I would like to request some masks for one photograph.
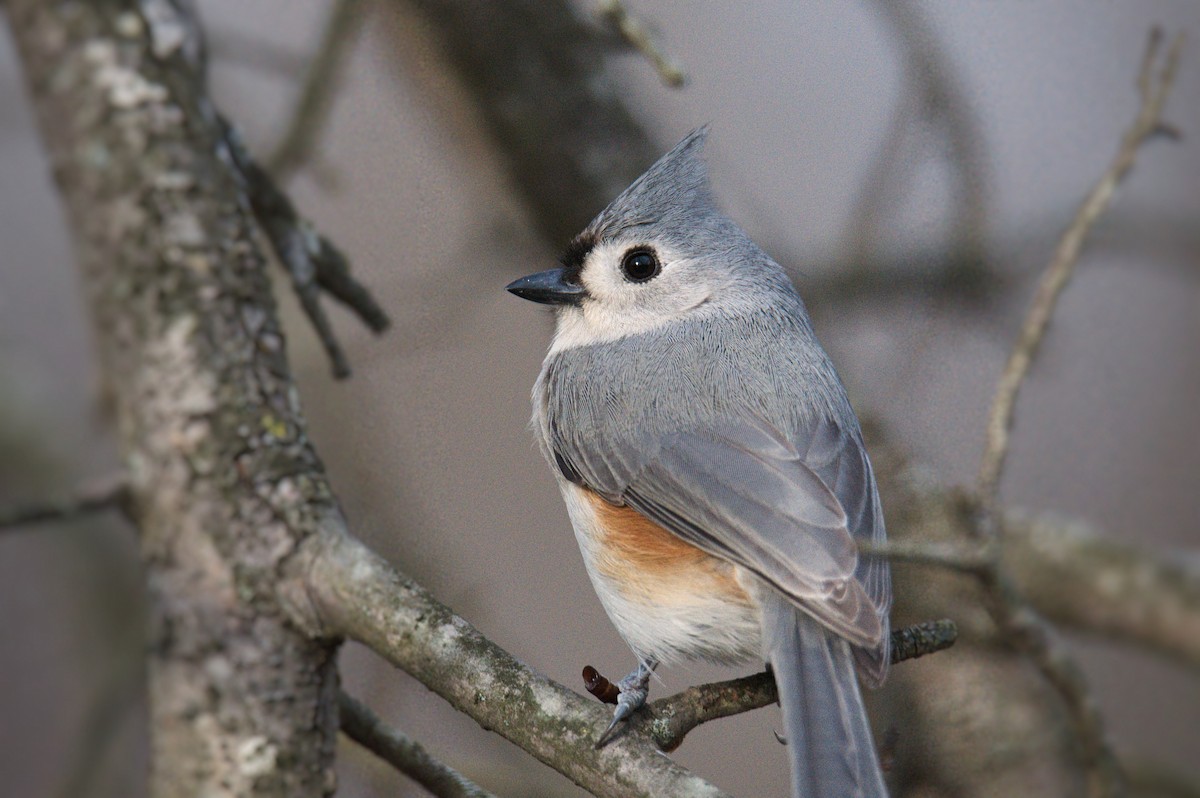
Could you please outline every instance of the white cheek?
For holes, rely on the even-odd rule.
[[[710,288],[702,282],[686,280],[688,262],[669,250],[659,251],[669,270],[656,280],[663,280],[661,284],[636,285],[625,280],[615,266],[629,244],[598,246],[589,256],[583,272],[583,282],[590,295],[580,307],[568,307],[559,312],[555,335],[550,348],[550,354],[576,347],[611,341],[651,331],[683,317],[710,298]]]

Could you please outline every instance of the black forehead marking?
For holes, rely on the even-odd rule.
[[[560,262],[564,268],[564,281],[572,283],[579,283],[584,260],[598,242],[598,237],[593,233],[585,232],[575,237],[568,245],[560,258]]]

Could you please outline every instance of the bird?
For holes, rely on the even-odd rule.
[[[692,131],[610,203],[567,246],[558,267],[520,278],[506,287],[514,296],[555,307],[555,331],[532,393],[534,434],[559,486],[591,583],[612,622],[637,657],[637,668],[618,683],[620,699],[602,742],[647,699],[650,675],[659,664],[698,660],[730,665],[763,658],[777,681],[794,798],[874,798],[887,795],[859,684],[882,685],[889,666],[890,571],[884,559],[859,552],[858,543],[882,544],[886,536],[878,491],[859,423],[830,359],[818,341],[804,303],[786,273],[716,203],[703,154],[708,125]]]

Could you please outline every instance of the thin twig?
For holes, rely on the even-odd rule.
[[[682,88],[688,79],[683,68],[663,50],[644,22],[636,15],[630,12],[622,0],[604,0],[601,4],[598,13],[628,45],[648,59],[664,84],[672,88]]]
[[[390,727],[364,704],[342,690],[339,695],[340,728],[346,736],[388,763],[439,798],[494,798],[493,794],[480,787],[457,771],[432,757],[420,744],[401,732]]]
[[[638,722],[662,750],[668,752],[675,750],[691,730],[706,722],[739,714],[776,703],[778,695],[773,675],[769,670],[741,678],[691,687],[648,705],[644,713],[646,719]],[[953,645],[957,638],[957,628],[953,621],[943,618],[892,631],[890,651],[892,665],[901,662],[944,650]]]
[[[1008,451],[1015,404],[1020,390],[1043,339],[1061,293],[1073,273],[1084,241],[1098,219],[1112,202],[1118,187],[1130,170],[1141,147],[1152,139],[1174,130],[1162,120],[1163,107],[1174,80],[1184,38],[1182,34],[1177,36],[1170,47],[1161,70],[1156,77],[1154,71],[1162,38],[1161,32],[1156,29],[1151,34],[1138,80],[1142,103],[1137,118],[1124,136],[1114,161],[1080,207],[1074,219],[1061,238],[1053,258],[1043,274],[1030,309],[997,387],[987,425],[987,442],[977,482],[978,495],[984,504],[993,503]]]
[[[277,180],[286,181],[309,159],[325,126],[336,88],[342,62],[359,29],[365,10],[361,0],[337,0],[330,12],[323,36],[307,72],[284,133],[276,147],[266,160],[267,169]]]
[[[986,448],[981,462],[976,495],[978,506],[976,532],[985,542],[999,537],[1001,516],[997,507],[997,489],[1008,452],[1015,402],[1057,305],[1057,301],[1072,274],[1086,236],[1109,205],[1121,180],[1127,175],[1142,144],[1166,130],[1160,116],[1176,72],[1183,37],[1177,37],[1168,51],[1162,70],[1154,74],[1163,35],[1156,29],[1151,34],[1137,83],[1142,101],[1138,116],[1124,136],[1115,159],[1083,203],[1071,225],[1067,228],[1042,278],[1017,343],[1000,379],[988,421]],[[1082,747],[1090,796],[1111,796],[1124,792],[1124,777],[1106,738],[1103,719],[1081,670],[1068,653],[1052,626],[1043,620],[1019,593],[1007,571],[998,565],[979,572],[989,612],[1003,637],[1030,660],[1062,697]]]
[[[71,520],[87,514],[114,509],[125,510],[129,494],[127,481],[123,474],[88,481],[80,485],[68,496],[32,504],[0,509],[0,530],[7,530],[45,522]]]
[[[347,258],[329,239],[318,233],[308,221],[300,216],[292,202],[271,177],[249,154],[235,129],[221,119],[230,156],[244,183],[244,187],[255,217],[264,231],[278,259],[290,276],[303,310],[315,329],[331,361],[334,376],[341,380],[351,374],[349,363],[319,302],[322,291],[328,293],[352,311],[375,333],[384,332],[391,321],[368,290],[351,275]]]

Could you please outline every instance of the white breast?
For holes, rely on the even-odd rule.
[[[683,554],[640,563],[624,557],[615,557],[609,531],[600,523],[595,495],[561,478],[559,483],[592,584],[614,625],[640,658],[652,657],[665,663],[690,658],[729,664],[760,656],[760,618],[748,585],[754,580],[738,566],[722,562],[680,541],[671,543],[683,550]]]

